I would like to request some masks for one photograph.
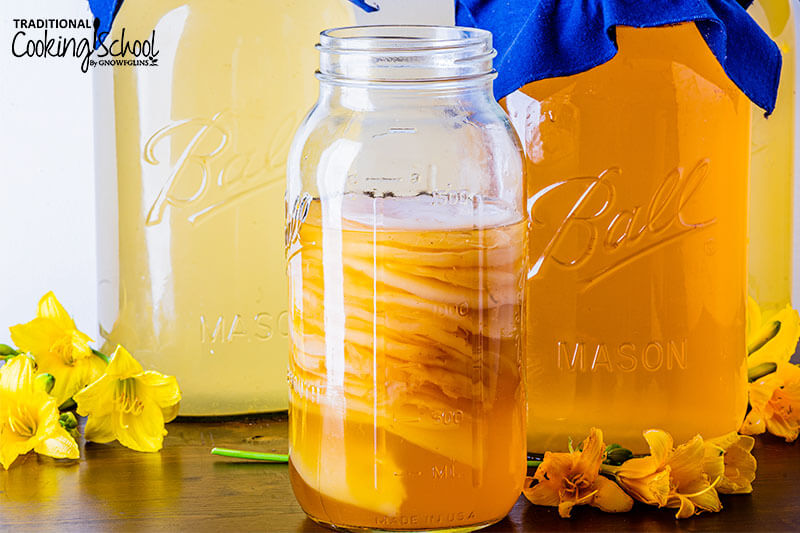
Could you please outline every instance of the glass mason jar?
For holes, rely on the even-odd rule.
[[[295,494],[306,513],[320,523],[346,528],[392,530],[473,529],[502,519],[518,498],[525,475],[525,398],[522,371],[522,321],[526,227],[522,150],[507,118],[492,96],[492,36],[483,30],[427,26],[348,27],[324,32],[320,39],[320,98],[296,134],[287,163],[286,234],[290,324],[290,477]]]
[[[155,65],[96,67],[97,165],[100,329],[108,351],[122,343],[146,366],[177,376],[183,392],[181,415],[218,415],[286,409],[287,405],[288,315],[285,302],[286,282],[283,260],[283,209],[285,161],[293,133],[317,94],[317,81],[304,75],[318,62],[312,46],[323,28],[352,23],[352,7],[343,0],[308,2],[249,0],[130,0],[123,3],[109,39],[153,39],[157,53]]]
[[[566,450],[568,438],[581,439],[593,425],[603,429],[607,440],[643,453],[648,450],[641,431],[652,428],[668,430],[679,443],[699,433],[710,438],[739,429],[747,406],[745,337],[747,204],[749,151],[750,103],[725,74],[693,23],[643,29],[616,27],[619,54],[605,64],[576,75],[533,82],[503,101],[525,147],[528,170],[528,205],[531,224],[527,294],[528,450]]]
[[[797,3],[790,0],[755,0],[747,10],[764,30],[779,46],[783,58],[775,111],[765,119],[763,110],[753,105],[751,157],[750,208],[748,244],[749,293],[767,313],[777,312],[792,302],[793,276],[800,267],[800,263],[793,258],[793,233],[800,231],[800,226],[793,229],[795,184],[797,166],[795,153],[797,120],[796,93],[797,34],[796,23]]]

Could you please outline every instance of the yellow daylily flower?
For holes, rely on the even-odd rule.
[[[58,406],[55,399],[34,385],[35,368],[32,359],[24,355],[19,355],[6,362],[0,371],[0,463],[7,470],[18,456],[26,454],[32,450],[40,454],[56,458],[78,459],[80,452],[75,441],[60,424]]]
[[[79,414],[89,417],[86,424],[84,435],[87,441],[105,443],[117,440],[124,446],[138,451],[153,452],[160,450],[163,445],[163,437],[168,433],[163,426],[177,415],[181,394],[176,379],[153,371],[144,371],[142,367],[122,346],[118,346],[104,375],[74,396]]]
[[[599,474],[604,455],[605,447],[600,429],[592,428],[589,435],[583,442],[582,451],[575,451],[568,453],[558,453],[546,452],[542,464],[538,467],[534,477],[527,479],[523,493],[530,502],[538,505],[557,506],[561,517],[566,518],[570,516],[571,510],[575,505],[587,504],[608,512],[624,512],[631,509],[633,502],[616,483]],[[535,479],[536,485],[530,486]]]
[[[99,377],[102,373],[106,365],[104,361],[93,354],[89,344],[93,340],[77,329],[74,322],[52,292],[48,292],[40,300],[36,317],[28,323],[16,325],[10,328],[12,341],[23,351],[31,353],[35,358],[39,371],[49,373],[55,376],[55,385],[51,393],[55,398],[59,405],[71,397],[79,390]]]
[[[753,437],[732,432],[722,436],[704,441],[705,448],[704,457],[704,471],[710,480],[719,479],[716,488],[719,493],[734,494],[751,493],[756,473],[757,463],[751,452],[755,442]]]
[[[788,362],[795,352],[800,336],[800,314],[788,304],[784,309],[769,315],[762,312],[760,323],[747,337],[747,342],[749,349],[758,348],[748,356],[748,367],[753,368],[768,361],[778,364]]]
[[[679,508],[675,518],[687,518],[704,511],[720,511],[722,506],[714,486],[718,479],[709,482],[708,476],[703,472],[704,458],[704,440],[698,435],[686,443],[673,449],[673,438],[666,432],[659,430],[648,430],[643,433],[650,447],[650,456],[631,459],[624,463],[616,470],[617,480],[622,487],[636,499],[648,504],[663,507]]]
[[[755,435],[768,431],[774,435],[782,437],[788,442],[794,441],[800,433],[800,367],[787,363],[779,363],[775,372],[766,375],[749,384],[749,393],[751,409],[747,415],[741,428],[741,432],[748,435]]]

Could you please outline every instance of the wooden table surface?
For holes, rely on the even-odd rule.
[[[111,531],[272,531],[276,532],[327,531],[306,518],[292,495],[286,466],[242,461],[209,455],[212,445],[264,451],[286,452],[287,421],[285,413],[248,419],[222,420],[179,420],[168,425],[169,434],[161,453],[149,454],[135,452],[116,445],[82,444],[81,460],[72,462],[56,461],[31,454],[20,459],[7,471],[0,472],[0,531]],[[556,509],[532,506],[521,497],[507,518],[484,532],[558,531],[701,530],[724,531],[800,531],[800,443],[789,445],[770,436],[758,437],[755,452],[760,465],[753,495],[723,496],[724,511],[681,521],[673,520],[674,511],[638,506],[627,514],[608,515],[587,507],[576,508],[570,520],[559,519]]]

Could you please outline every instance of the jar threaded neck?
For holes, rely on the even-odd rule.
[[[323,82],[348,85],[369,84],[395,85],[452,82],[493,79],[497,74],[492,67],[492,61],[496,53],[492,46],[491,32],[473,28],[438,26],[355,26],[325,30],[320,35],[320,43],[316,46],[320,53],[320,66],[316,76]]]

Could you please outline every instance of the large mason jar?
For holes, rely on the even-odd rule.
[[[492,96],[492,37],[487,31],[450,27],[349,27],[324,32],[320,39],[320,98],[301,126],[290,149],[288,165],[286,245],[289,278],[290,386],[290,477],[296,497],[307,514],[320,523],[341,527],[387,530],[428,530],[477,527],[502,519],[519,496],[525,474],[525,399],[522,371],[524,262],[527,230],[521,148],[506,116]]]
[[[792,295],[800,295],[800,249],[793,250],[800,228],[795,195],[800,199],[798,172],[797,153],[800,148],[797,135],[798,109],[796,101],[797,41],[797,13],[800,6],[790,0],[755,0],[747,10],[780,48],[782,56],[780,79],[774,112],[766,118],[760,108],[753,106],[751,151],[751,172],[749,205],[748,250],[748,292],[758,303],[767,316],[779,311],[792,302]],[[800,306],[800,297],[795,296],[795,307]]]
[[[527,368],[529,407],[528,442],[530,451],[566,449],[569,437],[580,438],[593,426],[602,428],[608,440],[642,452],[647,450],[641,431],[661,427],[681,443],[698,433],[710,438],[739,429],[747,406],[745,320],[750,102],[728,77],[693,23],[649,28],[616,27],[617,55],[606,63],[579,74],[533,82],[503,101],[524,143],[528,168],[528,205],[531,223],[528,292]]]
[[[286,283],[283,262],[283,209],[285,162],[293,133],[317,94],[316,80],[304,74],[315,67],[317,58],[312,46],[322,28],[352,23],[352,5],[343,0],[305,2],[282,0],[129,0],[123,3],[105,44],[117,48],[137,40],[152,40],[155,54],[134,64],[95,67],[100,329],[107,351],[122,343],[147,367],[177,376],[183,393],[181,415],[218,415],[278,410],[287,408],[288,316],[285,303]]]

